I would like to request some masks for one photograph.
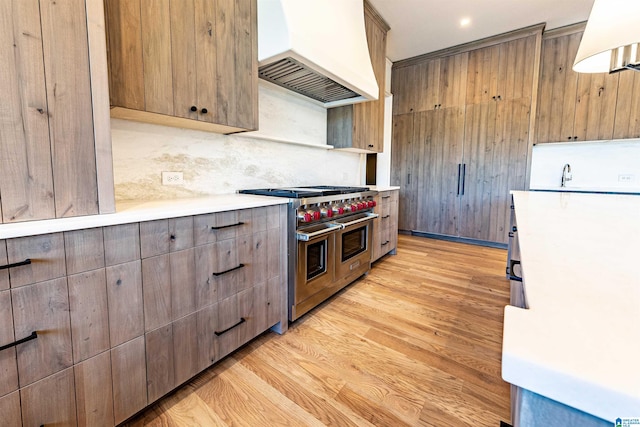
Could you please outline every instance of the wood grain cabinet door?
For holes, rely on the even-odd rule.
[[[31,336],[33,332],[37,333],[37,338],[16,346],[20,387],[25,386],[72,365],[72,350],[68,295],[67,278],[60,278],[11,290],[15,333],[16,339],[22,339]]]
[[[416,230],[417,204],[418,169],[420,162],[419,154],[420,148],[414,134],[414,113],[409,114],[397,115],[393,116],[393,132],[391,161],[392,165],[391,172],[391,184],[400,186],[399,211],[399,228],[403,230]]]
[[[65,427],[73,427],[77,425],[75,390],[73,369],[69,368],[41,380],[21,389],[20,394],[22,411],[23,426],[34,426],[51,425]]]
[[[141,336],[116,347],[111,350],[111,362],[113,393],[113,402],[115,423],[118,424],[130,417],[147,405],[147,392],[145,346],[145,337]]]
[[[18,389],[18,375],[16,353],[15,346],[12,346],[0,351],[0,396],[3,396]],[[8,346],[15,342],[14,327],[12,311],[10,290],[0,291],[0,347]]]
[[[141,270],[141,264],[140,260],[117,265],[106,268],[110,343],[111,348],[144,334],[144,317]]]
[[[54,233],[30,237],[24,237],[7,240],[7,259],[9,264],[19,264],[9,269],[11,287],[14,288],[56,278],[62,277],[66,274],[63,233]],[[24,262],[28,260],[28,264]]]
[[[19,392],[15,391],[13,393],[0,397],[0,414],[2,414],[2,418],[3,426],[10,427],[22,427],[22,421],[20,403],[20,397]]]
[[[90,359],[84,361],[74,366],[75,394],[79,427],[110,427],[114,425],[112,384],[111,363],[110,352],[106,351]]]
[[[218,330],[213,332],[217,337],[218,350],[216,355],[220,358],[225,356],[256,336],[255,325],[256,320],[254,308],[254,287],[246,290],[222,300],[218,304]]]

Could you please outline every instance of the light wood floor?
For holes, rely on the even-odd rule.
[[[504,278],[506,251],[416,237],[400,236],[398,254],[381,259],[369,275],[356,282],[298,321],[282,336],[269,332],[222,361],[136,417],[129,424],[135,426],[394,426],[498,426],[509,419],[509,386],[501,380],[500,369],[503,308],[508,302],[508,281]]]

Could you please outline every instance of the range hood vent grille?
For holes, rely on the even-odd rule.
[[[359,97],[360,95],[353,91],[323,75],[315,71],[291,57],[287,57],[276,62],[259,67],[259,77],[263,79],[321,102],[325,103],[350,99]]]

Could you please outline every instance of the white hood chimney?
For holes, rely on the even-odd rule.
[[[378,99],[378,87],[371,63],[365,31],[363,0],[258,0],[258,48],[259,74],[261,78],[319,101],[327,108]]]

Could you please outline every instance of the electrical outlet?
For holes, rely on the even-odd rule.
[[[184,172],[162,172],[162,185],[177,186],[183,185],[184,184],[183,173]]]
[[[634,175],[630,174],[619,174],[618,177],[618,181],[627,183],[634,182],[635,178]]]

